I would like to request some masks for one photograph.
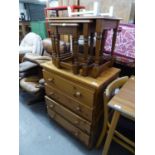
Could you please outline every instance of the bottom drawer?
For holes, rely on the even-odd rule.
[[[90,136],[89,136],[83,132],[82,131],[71,124],[66,120],[58,114],[52,110],[51,109],[47,109],[48,113],[51,118],[57,122],[63,127],[71,133],[77,138],[85,144],[86,146],[90,147]]]
[[[92,127],[91,128],[91,123],[80,117],[66,108],[62,106],[62,105],[57,102],[56,102],[48,97],[49,96],[45,96],[45,100],[48,108],[54,111],[71,123],[75,126],[77,127],[88,134],[90,134]]]

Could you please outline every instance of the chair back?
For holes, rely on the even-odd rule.
[[[117,90],[122,87],[127,81],[128,80],[128,76],[123,77],[119,78],[118,78],[109,84],[106,89],[104,93],[104,100],[103,98],[104,102],[104,132],[102,134],[103,138],[106,132],[108,121],[110,113],[109,114],[109,109],[107,105],[107,104],[112,97],[116,94],[115,90],[119,91]],[[100,143],[99,141],[98,145]]]
[[[129,77],[127,76],[122,77],[118,78],[109,84],[106,89],[104,93],[104,96],[106,100],[107,103],[119,90],[127,81]]]
[[[24,54],[28,52],[39,55],[42,55],[43,46],[41,37],[38,35],[32,32],[29,33],[25,36],[21,42],[19,49],[20,53],[23,53]]]
[[[104,93],[104,100],[103,98],[104,102],[104,128],[106,129],[108,123],[109,115],[111,115],[109,111],[109,109],[107,105],[107,104],[110,100],[119,90],[127,81],[128,80],[128,76],[124,76],[126,77],[122,77],[118,78],[109,84],[106,89]],[[105,131],[107,130],[105,130],[103,135],[105,135]],[[117,92],[115,91],[116,89],[117,91]]]

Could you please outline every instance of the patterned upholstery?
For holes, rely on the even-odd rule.
[[[120,24],[118,33],[117,34],[117,38],[114,53],[114,57],[116,61],[117,62],[128,65],[129,66],[134,66],[135,58],[135,26],[132,24]],[[105,54],[110,54],[111,45],[112,41],[112,31],[108,31],[106,42],[106,43],[104,51]]]

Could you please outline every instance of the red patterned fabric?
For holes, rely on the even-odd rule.
[[[127,65],[134,66],[135,56],[135,26],[132,24],[120,24],[119,29],[117,34],[117,38],[114,52],[114,56],[117,62],[124,63]],[[112,31],[108,31],[107,37],[105,45],[104,53],[110,54],[111,47],[112,41]]]

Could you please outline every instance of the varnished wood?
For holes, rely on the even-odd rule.
[[[119,121],[120,113],[116,111],[115,111],[112,121],[110,129],[108,132],[107,138],[108,137],[106,140],[103,150],[102,155],[107,155],[110,145],[110,143],[111,143],[114,132],[117,125],[118,119]]]
[[[73,133],[71,128],[76,128],[82,133],[87,134],[82,137],[76,133],[77,135],[73,134],[90,148],[94,145],[98,136],[99,130],[99,121],[101,121],[103,113],[102,109],[103,105],[102,106],[103,100],[102,95],[105,88],[109,83],[118,77],[120,70],[115,68],[109,68],[103,72],[100,76],[95,79],[91,77],[84,77],[79,74],[77,75],[73,74],[71,70],[57,68],[52,62],[48,62],[42,65],[43,69],[43,74],[45,81],[45,88],[47,97],[46,98],[46,102],[48,106],[48,113],[52,113],[50,112],[56,113],[56,117],[53,117],[54,119],[60,116],[62,119],[55,120],[61,125],[72,133]],[[69,128],[64,124],[69,123]],[[84,136],[86,139],[84,141]],[[49,107],[51,104],[51,108]],[[85,137],[87,135],[88,137]],[[77,121],[78,118],[78,122]]]
[[[43,72],[44,78],[47,82],[50,85],[64,92],[70,96],[78,101],[87,104],[85,105],[93,106],[94,100],[93,102],[95,91],[87,89],[85,87],[78,85],[77,84],[72,82],[72,81],[67,80],[55,74],[45,71]],[[49,80],[53,79],[52,80],[52,81]],[[80,93],[79,94],[79,95],[76,94]]]
[[[109,68],[100,74],[100,76],[94,79],[95,78],[89,77],[84,77],[80,75],[74,75],[72,72],[72,71],[64,69],[62,70],[59,69],[53,65],[52,61],[49,61],[43,64],[41,64],[42,67],[48,71],[52,72],[53,74],[60,75],[62,77],[63,77],[68,80],[76,83],[83,86],[84,87],[88,88],[90,90],[95,90],[93,89],[97,90],[102,88],[103,87],[107,86],[107,82],[108,83],[113,80],[114,80],[113,77],[117,77],[120,71],[120,69],[116,68],[113,67]]]
[[[45,88],[47,96],[48,96],[54,100],[56,100],[69,109],[80,116],[91,122],[92,122],[98,111],[98,109],[94,108],[94,109],[88,106],[83,103],[81,103],[76,100],[72,97],[68,95],[57,89],[50,86],[46,83],[45,84]],[[54,95],[52,94],[53,92],[54,94]]]
[[[105,93],[108,97],[110,100],[111,92],[116,88],[118,88],[122,86],[123,85],[118,94],[117,94],[108,102],[108,106],[112,108],[115,111],[113,116],[111,124],[109,126],[109,130],[105,143],[103,151],[103,155],[107,155],[110,144],[112,139],[116,140],[118,143],[133,153],[134,153],[134,142],[133,142],[126,137],[122,135],[122,134],[115,130],[120,115],[122,115],[130,119],[134,120],[135,118],[135,112],[134,114],[135,104],[134,98],[135,96],[135,79],[136,78],[132,77],[127,81],[127,77],[124,77],[124,78],[116,80],[109,85],[107,91],[106,89]],[[116,139],[115,137],[113,138],[113,135],[117,135]],[[108,119],[106,116],[106,121],[107,123]],[[101,142],[101,139],[98,140]],[[104,134],[100,135],[103,136],[103,135]],[[118,136],[119,138],[119,139],[117,138]],[[107,108],[109,107],[104,107]],[[107,109],[106,111],[108,111]],[[107,114],[108,116],[108,113]],[[99,145],[99,142],[98,143]]]
[[[73,46],[73,59],[71,62],[66,61],[66,63],[70,63],[73,64],[71,68],[74,74],[78,74],[81,73],[81,75],[86,76],[91,76],[95,78],[99,76],[101,72],[107,68],[107,67],[111,67],[113,63],[113,57],[111,56],[111,60],[110,58],[107,63],[111,65],[104,64],[107,62],[107,60],[104,58],[103,51],[105,45],[106,35],[106,31],[110,29],[114,31],[113,35],[111,51],[112,56],[115,47],[117,31],[120,19],[118,18],[111,17],[95,16],[84,17],[80,16],[81,17],[57,17],[47,18],[48,21],[50,25],[53,29],[57,29],[57,33],[55,38],[57,38],[58,34],[67,35],[69,34],[72,35],[72,41],[70,46]],[[84,39],[83,52],[83,56],[82,54],[83,59],[80,58],[78,41],[80,35],[83,35]],[[56,55],[55,59],[59,59],[55,61],[53,61],[56,66],[60,68],[59,62],[61,64],[61,68],[66,68],[66,65],[63,66],[61,62],[65,61],[64,59],[60,59],[60,55],[56,54]],[[92,45],[88,45],[89,39],[92,44],[94,38],[92,38],[96,33],[96,45],[92,49]],[[95,51],[94,55],[96,56],[92,58],[92,53]],[[59,48],[56,48],[56,53],[60,52],[57,49]],[[72,51],[67,51],[70,52]],[[51,29],[52,32],[52,28]]]
[[[121,89],[119,93],[115,96],[113,98],[108,104],[108,106],[120,112],[126,116],[134,120],[135,118],[135,78],[133,77],[131,78],[130,78],[127,82]]]
[[[58,113],[58,114],[62,116],[70,122],[70,123],[79,128],[88,134],[90,134],[92,125],[91,124],[90,122],[86,120],[81,117],[80,117],[66,108],[62,106],[62,105],[57,102],[56,102],[47,96],[45,96],[46,102],[49,109],[53,110]],[[54,93],[53,96],[55,95]]]

